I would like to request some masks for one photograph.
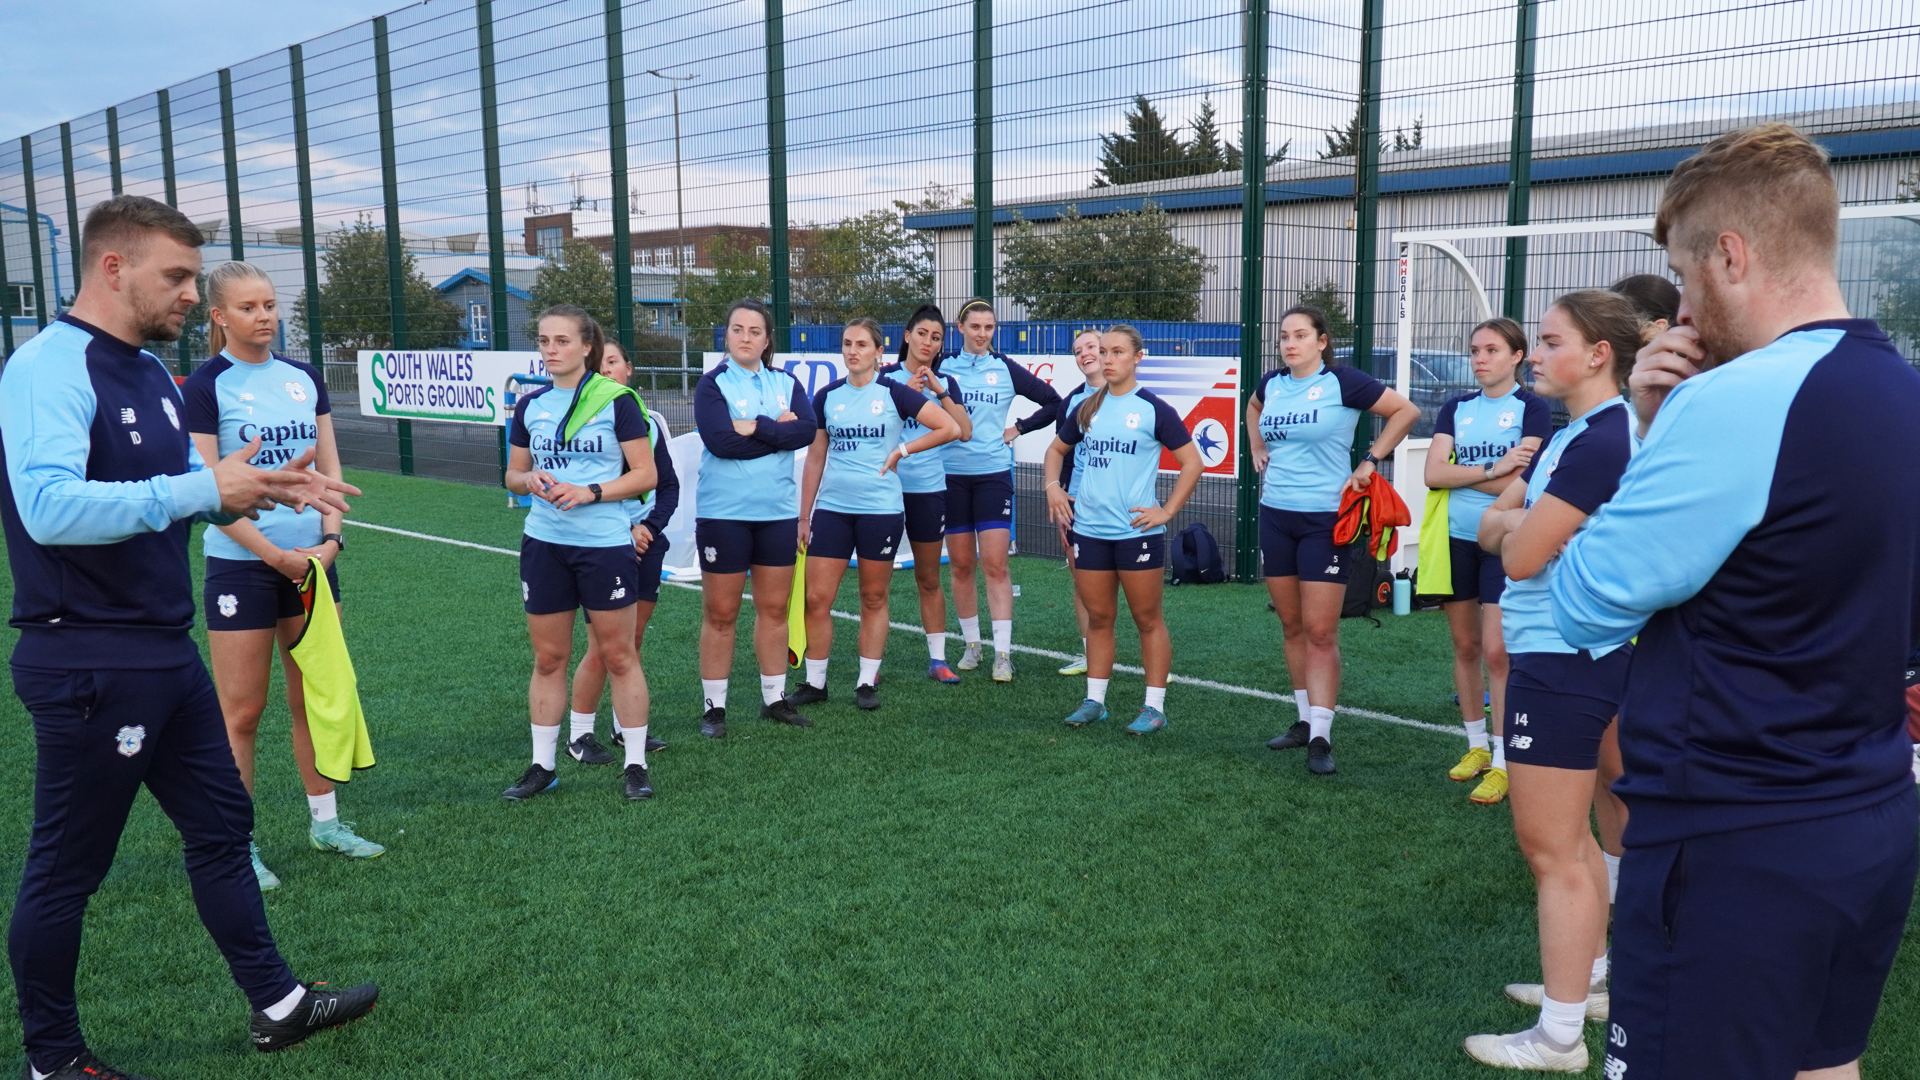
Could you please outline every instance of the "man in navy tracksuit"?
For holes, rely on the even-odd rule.
[[[1904,928],[1916,881],[1916,798],[1904,721],[1904,671],[1920,612],[1920,381],[1872,321],[1849,318],[1837,281],[1838,202],[1824,152],[1791,127],[1771,123],[1720,138],[1676,169],[1660,207],[1655,233],[1685,285],[1680,324],[1642,351],[1631,386],[1644,440],[1613,499],[1569,545],[1550,584],[1557,626],[1574,647],[1597,646],[1640,633],[1619,721],[1625,775],[1615,788],[1631,809],[1616,908],[1607,1080],[1853,1078]]]
[[[21,631],[10,669],[15,689],[34,722],[37,757],[33,830],[7,940],[29,1063],[23,1077],[103,1080],[130,1076],[100,1063],[81,1038],[74,988],[84,909],[109,869],[135,794],[144,783],[179,831],[198,913],[252,1006],[252,1042],[263,1051],[280,1049],[366,1012],[379,991],[371,984],[336,993],[298,983],[276,950],[248,854],[253,808],[234,763],[215,691],[190,634],[194,611],[187,547],[193,520],[227,522],[275,504],[345,511],[339,493],[358,493],[308,468],[310,453],[275,472],[247,464],[260,440],[210,468],[198,457],[182,422],[183,403],[173,378],[141,342],[178,339],[196,294],[202,236],[186,216],[154,200],[122,195],[94,208],[84,226],[83,285],[72,309],[13,354],[0,377],[0,505],[14,587],[12,625]]]

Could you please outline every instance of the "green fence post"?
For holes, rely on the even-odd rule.
[[[491,0],[476,0],[475,6],[478,35],[478,54],[482,118],[484,181],[486,190],[488,224],[490,311],[487,346],[494,350],[511,349],[508,340],[508,302],[497,105]],[[508,457],[505,427],[497,431],[501,483],[504,484]]]
[[[995,294],[995,267],[993,235],[994,202],[992,33],[993,21],[991,0],[974,0],[973,53],[973,186],[974,208],[973,243],[973,294],[991,300]]]
[[[156,92],[161,144],[165,202],[178,209],[177,175],[176,171],[169,89],[163,88]],[[183,330],[177,349],[177,372],[181,375],[191,374],[191,358],[188,340],[189,335]]]
[[[81,227],[78,210],[70,123],[62,123],[60,127],[66,208],[69,242],[69,260],[73,275],[73,286],[76,297],[79,292],[82,272],[80,247]]]
[[[13,311],[16,301],[16,294],[7,274],[7,260],[4,241],[4,228],[0,228],[0,360],[10,356],[14,350]]]
[[[1359,370],[1372,374],[1375,331],[1377,239],[1377,217],[1379,192],[1381,44],[1384,0],[1363,0],[1360,108],[1360,138],[1356,153],[1355,257],[1353,320],[1355,329],[1350,362]],[[1355,428],[1352,456],[1356,463],[1371,446],[1373,424],[1365,417]],[[1394,376],[1391,372],[1386,380],[1391,385]]]
[[[1530,215],[1530,175],[1534,101],[1535,44],[1537,33],[1537,0],[1518,0],[1518,15],[1510,155],[1507,224],[1513,226],[1528,224]],[[1502,310],[1504,316],[1523,322],[1526,314],[1526,264],[1529,242],[1523,235],[1507,238]]]
[[[395,141],[392,112],[391,77],[386,15],[373,18],[373,34],[376,70],[377,105],[382,169],[384,224],[387,264],[387,287],[390,312],[390,349],[403,352],[408,346],[408,335],[402,238],[400,231]],[[404,475],[414,474],[414,445],[410,419],[399,419],[397,427],[400,472]]]
[[[309,362],[325,375],[325,359],[322,323],[322,306],[318,276],[317,238],[314,218],[311,169],[311,155],[305,97],[303,52],[301,44],[289,46],[288,56],[294,130],[296,145],[296,167],[301,228],[305,301],[304,315],[308,337]]]
[[[783,0],[765,0],[765,33],[769,191],[770,306],[774,317],[773,344],[775,352],[785,352],[789,349],[791,321],[786,142],[786,122],[784,92],[784,47]]]
[[[235,261],[245,261],[245,246],[242,231],[235,128],[230,69],[223,68],[218,71],[224,166],[228,213],[230,258]]]
[[[117,197],[123,193],[123,181],[117,105],[106,108],[106,122],[109,146],[109,158],[112,195]]]
[[[1268,93],[1268,45],[1269,17],[1267,0],[1246,0],[1243,13],[1243,128],[1240,314],[1241,326],[1239,408],[1232,421],[1237,428],[1244,428],[1243,417],[1263,369],[1264,269],[1266,162],[1266,108]],[[1239,446],[1236,483],[1235,578],[1250,583],[1258,577],[1258,522],[1260,477],[1254,468],[1250,445],[1243,430],[1237,439]]]
[[[45,272],[39,230],[39,217],[31,140],[31,136],[21,136],[20,142],[26,199],[26,213],[29,236],[35,299],[35,314],[39,327],[44,328],[48,321],[45,288]]]
[[[623,18],[621,0],[605,0],[605,16],[610,176],[613,217],[613,248],[614,305],[617,337],[630,360],[634,357],[634,324],[630,217],[627,165],[626,81],[624,71]]]

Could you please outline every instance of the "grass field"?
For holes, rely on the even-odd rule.
[[[895,633],[879,713],[852,709],[853,628],[839,625],[830,704],[813,708],[814,730],[784,729],[750,718],[756,688],[742,633],[728,740],[698,738],[697,594],[664,588],[646,653],[655,731],[672,745],[653,759],[656,800],[622,802],[617,769],[561,762],[561,790],[520,806],[497,798],[527,762],[527,645],[513,558],[358,528],[341,566],[349,632],[380,764],[340,793],[342,813],[390,853],[364,864],[310,850],[280,702],[263,725],[257,839],[285,885],[266,902],[283,950],[303,978],[382,983],[383,1000],[372,1018],[275,1058],[248,1049],[245,1004],[193,915],[176,834],[144,795],[90,916],[80,998],[92,1045],[107,1061],[164,1079],[215,1077],[1489,1077],[1458,1049],[1464,1035],[1526,1027],[1532,1014],[1500,997],[1503,982],[1537,978],[1532,889],[1503,808],[1475,808],[1443,774],[1462,748],[1461,738],[1349,715],[1336,721],[1337,777],[1311,778],[1300,755],[1265,750],[1291,706],[1179,684],[1169,694],[1170,729],[1144,742],[1119,730],[1140,700],[1139,676],[1115,677],[1113,722],[1075,733],[1058,724],[1084,688],[1029,654],[1009,687],[974,673],[954,689],[927,682],[918,635]],[[1345,624],[1346,704],[1434,724],[1454,725],[1445,624],[1437,614]],[[1274,692],[1289,691],[1263,589],[1227,585],[1169,593],[1176,673]],[[521,520],[496,490],[359,472],[358,520],[505,548],[516,548]],[[10,898],[30,824],[31,729],[16,699],[0,697],[0,834]],[[1920,954],[1905,951],[1865,1062],[1872,1078],[1920,1076]],[[1068,652],[1077,646],[1065,573],[1051,562],[1015,559],[1017,643]],[[893,617],[917,620],[910,581],[899,576]],[[19,1040],[10,1008],[0,1040]]]

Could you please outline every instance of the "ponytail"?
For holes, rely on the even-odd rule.
[[[550,317],[568,318],[574,320],[580,337],[589,346],[585,362],[586,370],[594,374],[599,374],[606,341],[603,330],[595,319],[585,310],[574,305],[558,304],[547,307],[539,313],[535,320],[536,332],[540,320]]]
[[[908,337],[916,326],[922,322],[931,321],[941,327],[943,340],[945,335],[945,320],[941,309],[936,305],[929,303],[918,306],[905,322],[897,358],[898,362],[903,368],[909,355],[909,346]]]

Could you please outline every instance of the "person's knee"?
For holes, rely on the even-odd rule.
[[[982,561],[982,568],[989,581],[998,583],[1010,580],[1010,571],[1006,557],[1002,557],[992,561]]]
[[[1089,605],[1087,609],[1087,618],[1089,630],[1096,632],[1110,632],[1115,624],[1117,612],[1112,609],[1099,610]]]
[[[568,659],[568,654],[557,650],[536,649],[534,653],[534,671],[537,676],[547,678],[564,673]]]
[[[917,564],[915,568],[914,579],[919,592],[923,594],[937,594],[941,592],[941,581],[937,562],[931,565],[923,565]]]
[[[1454,656],[1457,664],[1464,665],[1478,665],[1482,660],[1484,656],[1480,642],[1474,639],[1460,640],[1456,639],[1453,643]]]
[[[264,703],[247,702],[236,705],[225,717],[226,727],[231,734],[247,737],[253,737],[257,735],[264,708]]]
[[[887,611],[889,607],[889,594],[887,590],[883,588],[863,590],[860,596],[861,611],[868,613],[882,613]]]
[[[1337,651],[1339,638],[1337,625],[1330,627],[1321,627],[1311,626],[1304,628],[1308,647],[1316,651],[1330,652]]]

